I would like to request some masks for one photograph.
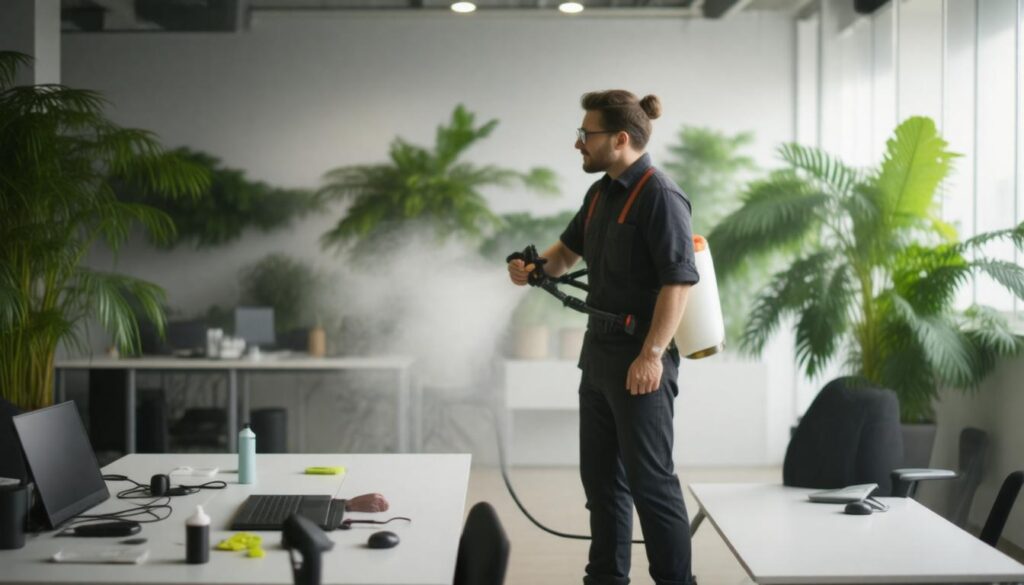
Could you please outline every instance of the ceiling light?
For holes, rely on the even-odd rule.
[[[476,11],[476,6],[473,2],[461,1],[459,2],[455,2],[451,4],[451,10],[458,13],[470,13]]]
[[[558,10],[566,14],[576,14],[581,12],[585,9],[582,3],[573,1],[559,3]]]

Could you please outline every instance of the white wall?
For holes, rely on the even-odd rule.
[[[582,116],[578,99],[584,91],[620,87],[661,96],[664,108],[649,146],[656,164],[682,124],[708,126],[728,132],[753,131],[757,139],[752,153],[763,167],[773,167],[775,145],[794,138],[794,27],[785,14],[752,12],[718,22],[661,17],[573,18],[524,14],[498,15],[403,14],[306,12],[298,14],[256,13],[249,31],[236,34],[85,34],[64,36],[63,57],[65,84],[99,90],[111,101],[111,117],[122,125],[153,129],[168,146],[186,145],[211,152],[254,178],[285,186],[316,187],[324,171],[337,166],[384,161],[389,142],[398,134],[416,143],[431,143],[437,125],[446,120],[455,104],[463,103],[483,119],[500,118],[498,130],[469,154],[472,161],[516,167],[549,166],[560,174],[563,197],[545,200],[516,190],[488,193],[496,212],[528,209],[543,214],[577,206],[586,187],[597,177],[584,174],[572,142]],[[134,243],[122,253],[117,268],[165,286],[171,306],[197,314],[213,303],[232,304],[237,297],[238,268],[271,252],[284,252],[329,268],[339,260],[320,251],[317,239],[338,217],[339,209],[271,234],[247,233],[238,243],[200,252],[183,249],[167,254]],[[778,420],[753,430],[761,442],[765,428],[787,429],[792,411],[783,398]],[[767,463],[780,462],[784,435],[771,439]],[[97,251],[91,262],[104,268],[111,265],[109,254]],[[701,193],[691,193],[699,215]],[[495,266],[495,278],[501,278],[505,269]]]

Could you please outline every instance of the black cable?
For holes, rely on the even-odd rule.
[[[507,462],[505,458],[505,449],[504,438],[501,431],[501,425],[495,412],[490,409],[485,409],[494,420],[494,425],[498,446],[499,468],[507,490],[520,511],[538,528],[552,535],[568,539],[585,540],[592,540],[592,535],[571,534],[552,529],[544,525],[527,510],[514,490],[509,476]],[[629,541],[633,544],[645,544],[644,540],[634,540]]]

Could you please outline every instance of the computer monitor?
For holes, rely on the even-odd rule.
[[[29,474],[33,478],[42,507],[45,521],[49,528],[55,528],[77,515],[108,499],[110,494],[87,436],[84,426],[73,400],[13,417],[14,427],[27,463]]]
[[[249,346],[271,346],[275,345],[274,311],[272,307],[235,307],[235,336],[243,338]]]

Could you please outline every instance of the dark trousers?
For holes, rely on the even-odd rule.
[[[666,358],[661,387],[655,393],[633,396],[619,384],[590,383],[585,370],[579,393],[580,407],[580,451],[581,477],[587,499],[592,540],[584,581],[585,585],[628,584],[629,579],[632,531],[632,507],[635,503],[644,539],[652,577],[657,585],[688,585],[692,584],[691,545],[688,518],[672,459],[674,398],[678,392],[675,363]]]

